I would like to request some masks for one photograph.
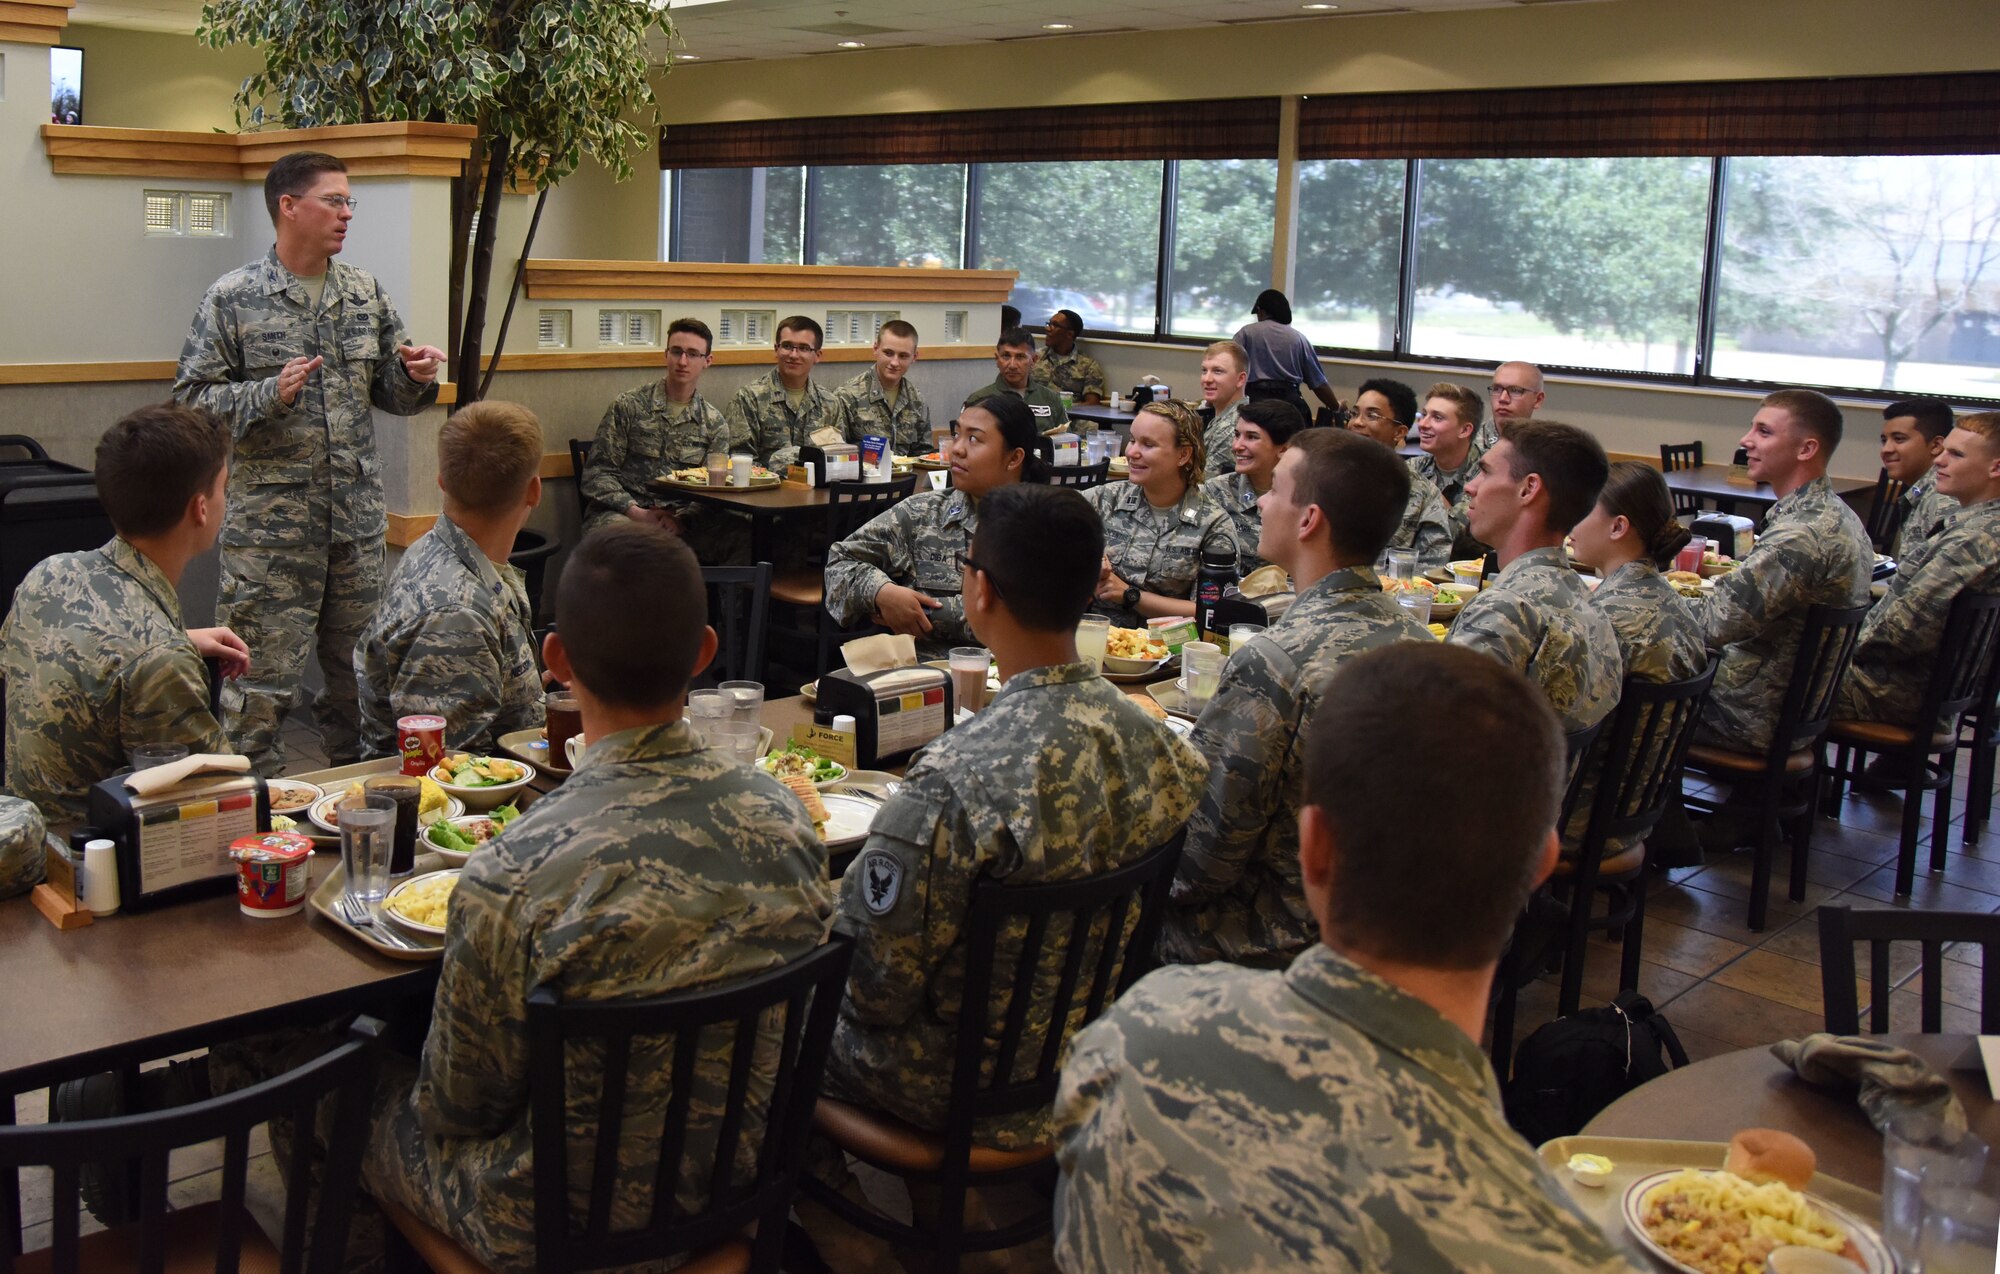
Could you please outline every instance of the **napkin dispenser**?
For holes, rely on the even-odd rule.
[[[1080,453],[1080,438],[1075,432],[1061,432],[1048,436],[1053,452],[1052,465],[1060,467],[1075,467],[1082,463]]]
[[[817,681],[817,711],[823,716],[852,715],[856,723],[856,754],[859,768],[870,769],[896,765],[947,730],[956,714],[948,673],[928,666],[859,674],[843,669],[827,673]]]
[[[1692,534],[1706,539],[1720,551],[1737,560],[1747,556],[1754,541],[1754,523],[1750,518],[1734,514],[1705,513],[1691,521],[1690,529]]]
[[[802,463],[817,466],[821,485],[836,481],[857,481],[861,479],[859,446],[844,443],[819,447],[808,445],[801,448],[800,459]]]
[[[264,780],[253,774],[204,774],[148,797],[140,797],[124,787],[124,774],[104,779],[89,789],[87,821],[114,843],[123,910],[139,911],[186,898],[228,892],[236,888],[237,867],[227,856],[231,842],[269,827],[269,798]]]

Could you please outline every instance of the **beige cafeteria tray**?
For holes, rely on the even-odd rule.
[[[366,927],[353,926],[341,914],[336,902],[344,888],[344,871],[336,859],[326,878],[314,890],[309,899],[311,907],[328,922],[384,956],[402,961],[425,962],[442,958],[443,939],[398,926],[376,908],[374,924]],[[422,852],[415,857],[414,875],[453,866],[436,853]],[[393,932],[394,938],[386,939],[378,931],[386,928]]]
[[[1624,1193],[1633,1182],[1652,1173],[1675,1168],[1721,1169],[1728,1151],[1727,1143],[1577,1135],[1555,1138],[1539,1147],[1538,1153],[1578,1207],[1589,1218],[1616,1241],[1630,1237],[1621,1212]],[[1879,1224],[1881,1204],[1877,1192],[1818,1173],[1809,1184],[1806,1191],[1851,1212],[1872,1225]],[[1579,1186],[1565,1167],[1571,1156],[1581,1153],[1600,1155],[1611,1160],[1614,1166],[1606,1183],[1600,1187]]]

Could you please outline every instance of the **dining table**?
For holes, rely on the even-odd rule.
[[[1882,1136],[1866,1118],[1852,1093],[1807,1084],[1764,1046],[1717,1055],[1673,1070],[1629,1092],[1605,1108],[1583,1128],[1583,1135],[1696,1141],[1725,1142],[1745,1128],[1770,1128],[1798,1135],[1816,1152],[1821,1173],[1878,1192],[1883,1178]],[[1891,1034],[1880,1038],[1911,1051],[1944,1077],[1965,1108],[1973,1132],[1990,1144],[2000,1143],[2000,1110],[1979,1063],[1975,1037],[1966,1035]]]
[[[1073,420],[1088,420],[1101,429],[1115,429],[1128,434],[1130,426],[1136,415],[1136,410],[1128,406],[1115,409],[1105,404],[1072,403],[1065,408],[1067,413]]]
[[[1665,471],[1663,475],[1670,492],[1711,504],[1723,513],[1736,513],[1740,509],[1749,510],[1747,515],[1758,519],[1779,498],[1768,483],[1752,483],[1735,475],[1731,465],[1705,463],[1699,466]],[[1866,500],[1858,498],[1872,495],[1876,482],[1872,480],[1833,477],[1829,479],[1834,493],[1856,507],[1859,514],[1866,516]]]
[[[830,499],[827,488],[786,479],[774,486],[759,488],[709,488],[678,484],[659,477],[647,485],[657,495],[748,515],[751,521],[751,561],[776,563],[781,529],[801,523],[816,523],[823,528]]]

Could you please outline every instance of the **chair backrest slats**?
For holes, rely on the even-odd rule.
[[[1050,466],[1048,485],[1084,489],[1104,484],[1108,480],[1109,460],[1092,465],[1072,466]]]
[[[1098,946],[1097,908],[1086,908],[1072,914],[1070,932],[1057,985],[1054,1003],[1066,1005],[1073,1003],[1085,958]],[[1037,1066],[1038,1073],[1055,1067],[1063,1040],[1063,1031],[1060,1023],[1053,1023],[1042,1041],[1042,1053]]]
[[[710,609],[710,623],[717,631],[719,641],[716,659],[701,679],[704,685],[739,679],[762,682],[764,678],[769,599],[772,566],[767,561],[748,566],[726,567],[702,566],[702,578],[715,603]]]
[[[1879,473],[1865,527],[1866,533],[1879,552],[1890,552],[1907,512],[1901,498],[1907,490],[1907,484],[1891,478],[1884,467]]]
[[[797,1079],[797,1059],[801,1034],[807,1024],[810,1002],[809,989],[801,989],[785,1002],[782,1008],[783,1024],[777,1074],[773,1083],[770,1109],[783,1112],[795,1099],[794,1086]],[[755,1172],[759,1179],[770,1171],[778,1139],[772,1135],[772,1129],[767,1125],[757,1153]]]
[[[154,1145],[140,1155],[139,1189],[137,1198],[140,1245],[139,1258],[139,1274],[164,1274],[165,1260],[165,1239],[164,1228],[167,1211],[167,1147]]]
[[[78,1248],[79,1226],[78,1207],[80,1184],[79,1166],[71,1162],[53,1166],[51,1191],[53,1206],[51,1232],[52,1265],[57,1274],[77,1274],[80,1262]]]
[[[1869,943],[1870,1031],[1885,1034],[1889,1029],[1893,974],[1890,948],[1896,941],[1916,943],[1920,954],[1920,1029],[1927,1034],[1941,1030],[1947,944],[1976,944],[1981,948],[1980,1003],[1982,1033],[2000,1032],[2000,915],[1970,912],[1913,910],[1887,907],[1859,910],[1828,904],[1818,910],[1823,993],[1827,1032],[1852,1035],[1860,1030],[1856,991],[1855,943]]]
[[[709,1191],[711,1199],[722,1200],[729,1197],[745,1112],[745,1098],[756,1052],[756,1043],[763,1013],[749,1013],[738,1019],[734,1038],[725,1108],[717,1138],[714,1166],[710,1179]]]
[[[1853,654],[1859,631],[1869,606],[1847,608],[1813,605],[1806,614],[1792,672],[1767,752],[1767,767],[1779,772],[1788,753],[1815,745],[1826,729]]]
[[[674,1055],[668,1111],[663,1129],[662,1146],[656,1165],[655,1188],[651,1222],[655,1227],[667,1224],[679,1215],[678,1190],[685,1156],[688,1114],[691,1109],[696,1065],[699,1059],[703,1022],[690,1022],[674,1036]]]
[[[1120,980],[1127,963],[1145,964],[1145,959],[1131,961],[1125,960],[1128,938],[1126,933],[1128,917],[1142,901],[1130,894],[1113,900],[1097,945],[1097,956],[1084,1013],[1085,1021],[1094,1020],[1117,994]]]
[[[994,1083],[1003,1085],[1009,1082],[1014,1072],[1014,1064],[1033,994],[1013,994],[1008,997],[1007,1009],[993,1068]],[[1034,987],[1046,944],[1049,916],[1045,911],[1032,916],[1018,952],[1010,981],[1011,988]]]
[[[307,1222],[306,1203],[311,1193],[311,1160],[312,1138],[303,1134],[303,1130],[312,1128],[314,1107],[311,1102],[299,1102],[294,1104],[288,1115],[293,1127],[302,1131],[293,1138],[293,1151],[286,1175],[286,1203],[283,1250],[287,1252],[303,1250]]]
[[[247,1183],[248,1129],[232,1131],[224,1137],[221,1194],[223,1198],[240,1198],[245,1195]],[[218,1268],[234,1269],[240,1260],[243,1210],[239,1208],[222,1208],[218,1214],[215,1242]]]
[[[863,525],[915,491],[916,475],[911,474],[887,482],[837,481],[827,484],[829,543],[846,539]]]
[[[1889,1031],[1891,980],[1890,960],[1891,948],[1890,943],[1884,942],[1871,945],[1871,1029],[1878,1034]]]
[[[1656,683],[1627,679],[1622,686],[1620,702],[1611,719],[1605,746],[1595,750],[1594,759],[1599,768],[1597,790],[1580,853],[1582,862],[1592,874],[1605,844],[1614,838],[1627,842],[1650,832],[1670,799],[1677,798],[1682,770],[1701,706],[1709,692],[1719,663],[1712,659],[1700,675],[1677,682]]]
[[[1951,604],[1916,721],[1920,730],[1949,729],[1960,715],[1975,705],[1991,670],[1996,638],[2000,630],[2000,596],[1961,593]]]
[[[600,1237],[608,1232],[610,1208],[616,1191],[619,1146],[623,1133],[625,1100],[629,1068],[631,1036],[613,1036],[605,1042],[600,1097],[596,1121],[592,1180],[587,1227],[590,1235]]]

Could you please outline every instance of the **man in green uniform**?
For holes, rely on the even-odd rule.
[[[1431,386],[1417,421],[1418,445],[1423,453],[1408,459],[1409,470],[1438,489],[1450,516],[1453,541],[1452,552],[1461,558],[1482,554],[1486,548],[1467,528],[1464,505],[1464,488],[1477,471],[1482,450],[1474,438],[1483,411],[1478,397],[1470,391],[1447,381]]]
[[[359,684],[364,750],[371,757],[398,753],[397,722],[405,714],[433,714],[445,719],[447,746],[477,753],[495,752],[500,735],[544,724],[544,693],[533,644],[531,607],[522,571],[507,561],[517,534],[540,502],[543,434],[539,421],[525,407],[488,399],[464,408],[447,420],[438,437],[438,480],[445,509],[431,530],[413,544],[398,566],[382,606],[355,648],[354,672]]]
[[[1195,725],[1192,741],[1210,760],[1209,780],[1192,821],[1161,938],[1162,958],[1180,964],[1214,960],[1279,968],[1313,943],[1316,931],[1299,878],[1297,812],[1302,801],[1305,736],[1329,680],[1345,660],[1358,652],[1400,640],[1430,641],[1430,634],[1383,591],[1372,568],[1405,504],[1406,469],[1394,452],[1352,432],[1311,428],[1294,435],[1265,497],[1257,553],[1289,573],[1298,597],[1279,621],[1231,652],[1217,691]],[[1271,408],[1297,416],[1284,399],[1249,404],[1247,413]]]
[[[1214,477],[1228,472],[1234,467],[1230,449],[1238,413],[1245,400],[1247,353],[1233,341],[1221,341],[1206,347],[1200,366],[1200,384],[1204,406],[1211,414],[1204,432],[1206,455],[1205,477]],[[1302,414],[1302,423],[1309,423]]]
[[[625,519],[662,526],[684,539],[705,565],[725,565],[748,557],[748,520],[725,510],[661,496],[647,484],[676,470],[704,468],[708,454],[748,448],[749,437],[726,423],[724,415],[698,393],[698,383],[711,362],[712,334],[706,324],[694,318],[679,318],[668,328],[665,377],[619,396],[602,417],[579,481],[583,497],[585,529],[597,529]]]
[[[834,422],[849,443],[858,443],[865,435],[887,437],[894,455],[917,456],[934,450],[930,411],[907,373],[919,356],[917,328],[897,318],[883,324],[874,342],[874,366],[839,386],[834,395]]]
[[[212,548],[223,525],[231,443],[227,426],[207,410],[165,403],[133,411],[104,434],[96,448],[95,479],[100,499],[117,535],[95,551],[55,555],[36,565],[21,583],[0,634],[0,677],[6,693],[6,787],[13,795],[35,804],[49,823],[82,823],[90,786],[127,766],[127,752],[141,744],[182,743],[195,753],[232,750],[209,706],[209,682],[202,658],[219,657],[228,676],[241,676],[252,654],[230,628],[185,630],[176,587],[188,563]]]
[[[1154,971],[1073,1039],[1055,1105],[1061,1178],[1055,1198],[1056,1264],[1070,1274],[1182,1270],[1549,1274],[1637,1274],[1639,1267],[1582,1215],[1503,1116],[1497,1079],[1478,1045],[1496,964],[1529,893],[1553,868],[1565,749],[1556,721],[1531,683],[1493,661],[1433,643],[1400,643],[1354,657],[1333,676],[1307,738],[1299,850],[1301,879],[1321,940],[1281,973],[1218,963]],[[1452,818],[1412,817],[1436,800],[1435,773],[1421,766],[1384,767],[1384,758],[1478,756],[1481,764],[1456,771]]]
[[[816,431],[833,427],[833,395],[811,382],[811,372],[820,360],[824,329],[810,317],[796,314],[779,322],[775,344],[776,368],[737,390],[724,412],[732,437],[749,437],[757,462],[780,473],[797,461],[799,449],[811,440]]]
[[[576,692],[589,745],[573,775],[467,863],[451,903],[432,1024],[417,1074],[389,1072],[363,1167],[368,1191],[450,1233],[491,1268],[526,1268],[534,1265],[534,1133],[529,1120],[527,998],[538,987],[554,987],[568,1000],[625,999],[752,977],[807,954],[824,940],[833,908],[824,848],[797,799],[766,775],[707,749],[682,716],[685,685],[714,655],[697,562],[684,545],[657,529],[625,522],[585,536],[562,572],[547,663]],[[654,1180],[660,1112],[669,1104],[672,1058],[659,1039],[639,1039],[628,1064],[627,1109],[655,1111],[653,1119],[629,1118],[618,1152],[621,1180]],[[688,1167],[711,1156],[728,1087],[727,1070],[697,1069],[678,1205],[691,1212],[707,1194],[708,1178]],[[649,1191],[619,1191],[609,1219],[614,1230],[643,1226],[652,1201]],[[577,1092],[597,1092],[602,1059],[572,1059],[568,1080]],[[594,1103],[568,1129],[572,1144],[595,1140]],[[769,1064],[755,1067],[749,1082],[769,1088]]]
[[[387,524],[371,408],[411,416],[435,401],[443,350],[409,345],[400,319],[380,285],[364,271],[336,261],[355,207],[343,162],[330,155],[296,151],[273,164],[264,182],[265,203],[276,228],[276,244],[267,258],[227,274],[210,287],[198,308],[181,355],[173,396],[207,408],[225,420],[235,441],[227,524],[223,527],[218,620],[240,634],[257,656],[249,674],[224,691],[229,739],[267,777],[283,770],[282,718],[300,692],[305,655],[314,649],[326,686],[315,707],[326,755],[335,765],[359,759],[359,718],[352,672],[353,645],[381,599]]]
[[[1108,392],[1105,372],[1097,360],[1076,350],[1077,341],[1084,332],[1083,320],[1075,311],[1066,309],[1058,311],[1048,319],[1045,347],[1032,372],[1033,378],[1057,390],[1071,392],[1078,403],[1095,404],[1103,402]]]
[[[1420,569],[1443,567],[1450,559],[1454,532],[1449,510],[1436,486],[1410,467],[1410,494],[1399,525],[1387,547],[1415,550]],[[1373,378],[1361,383],[1346,427],[1378,441],[1392,450],[1402,448],[1417,411],[1414,389],[1404,383],[1386,378]]]
[[[1945,440],[1933,470],[1939,494],[1960,504],[1902,561],[1885,597],[1872,608],[1863,626],[1847,678],[1842,685],[1836,715],[1841,718],[1929,729],[1915,721],[1952,604],[1961,593],[1990,594],[2000,589],[2000,411],[1964,416]]]
[[[1033,379],[1031,372],[1037,360],[1033,338],[1024,328],[1015,328],[1001,333],[995,351],[995,360],[998,371],[995,381],[972,391],[964,401],[968,405],[996,393],[1006,393],[1025,400],[1034,416],[1038,432],[1044,435],[1065,431],[1071,424],[1060,394],[1047,383]]]
[[[1581,730],[1604,719],[1618,703],[1623,679],[1622,657],[1615,629],[1600,611],[1589,604],[1590,592],[1569,565],[1562,541],[1594,506],[1608,474],[1608,460],[1596,439],[1578,428],[1554,422],[1529,421],[1518,424],[1478,460],[1478,472],[1465,489],[1466,514],[1472,534],[1497,550],[1502,570],[1489,586],[1465,604],[1447,641],[1493,655],[1542,686],[1566,733]]]
[[[1907,485],[1899,498],[1897,535],[1883,548],[1899,562],[1915,550],[1946,516],[1956,511],[1960,503],[1938,491],[1934,465],[1955,421],[1949,404],[1935,399],[1911,399],[1891,403],[1882,410],[1881,453],[1883,468],[1889,478]]]

